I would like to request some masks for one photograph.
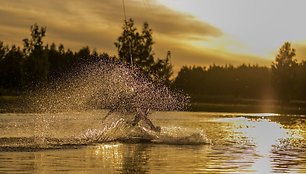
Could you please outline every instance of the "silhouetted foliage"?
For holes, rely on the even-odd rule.
[[[61,66],[65,65],[64,63],[65,59],[64,61],[62,54],[63,56],[64,49],[63,45],[61,45],[58,47],[56,47],[55,43],[52,43],[50,47],[51,48],[48,48],[49,66],[49,75],[52,77],[59,76],[59,75],[63,70],[65,68]]]
[[[149,27],[148,23],[144,23],[142,33],[139,33],[134,25],[134,21],[131,19],[129,20],[124,22],[123,31],[121,36],[119,37],[117,42],[115,42],[115,46],[117,47],[118,51],[118,55],[120,60],[128,63],[129,64],[134,64],[142,68],[145,72],[150,73],[150,67],[153,66],[154,62],[153,52],[152,45],[153,47],[152,31]]]
[[[265,98],[265,94],[267,90],[271,90],[271,77],[269,69],[265,67],[254,66],[248,65],[242,65],[237,67],[229,66],[221,66],[213,65],[208,68],[204,67],[188,67],[184,66],[179,72],[177,77],[174,82],[174,86],[183,90],[191,95],[195,101],[200,101],[210,96],[244,98],[255,98],[260,99]]]
[[[98,53],[95,49],[93,50],[86,46],[75,52],[65,48],[61,43],[57,46],[54,42],[50,45],[44,45],[43,39],[46,35],[46,27],[41,27],[35,24],[30,27],[30,37],[23,39],[23,49],[15,46],[9,47],[0,41],[0,94],[2,89],[15,90],[33,89],[43,85],[47,85],[64,76],[68,73],[75,72],[87,65],[93,63],[103,60],[110,61],[121,61],[130,64],[131,62],[131,58],[133,58],[133,64],[144,71],[152,80],[167,84],[171,83],[170,78],[173,74],[172,65],[170,62],[170,51],[165,59],[154,59],[152,31],[149,27],[148,23],[144,23],[141,33],[139,33],[134,25],[134,21],[131,19],[125,22],[122,35],[115,44],[118,50],[119,59],[106,53]]]
[[[40,27],[36,24],[35,24],[31,26],[31,37],[32,38],[28,39],[29,38],[23,39],[24,44],[24,48],[23,50],[25,58],[25,61],[23,62],[24,80],[26,86],[30,88],[36,86],[40,83],[44,83],[47,82],[49,69],[49,62],[48,57],[47,50],[44,46],[42,40],[45,35],[46,31],[46,27]]]
[[[163,83],[169,86],[170,86],[171,82],[171,80],[170,79],[173,74],[173,66],[170,61],[171,56],[171,52],[169,50],[165,59],[160,59],[158,58],[155,64],[151,67],[151,71],[153,72],[153,80],[156,81]]]
[[[123,31],[122,34],[114,44],[117,47],[119,59],[120,60],[129,64],[134,65],[143,70],[152,80],[157,81],[168,84],[170,83],[170,78],[173,73],[172,70],[172,66],[170,62],[170,55],[168,52],[166,59],[159,59],[155,60],[154,56],[153,47],[154,42],[152,36],[152,29],[149,28],[149,25],[146,21],[143,25],[141,34],[134,25],[134,21],[131,19],[124,21]]]
[[[306,61],[299,63],[294,59],[295,53],[295,49],[291,48],[291,44],[286,41],[279,51],[274,62],[272,64],[271,68],[247,65],[243,65],[236,67],[230,66],[219,66],[213,65],[208,68],[204,67],[182,67],[172,86],[183,90],[192,96],[193,101],[202,101],[212,97],[220,97],[224,100],[226,98],[266,99],[280,99],[284,102],[288,102],[291,100],[306,100]]]
[[[1,40],[0,43],[0,60],[2,60],[4,58],[8,51],[8,46],[5,46],[3,42]]]
[[[3,88],[9,89],[20,90],[21,86],[22,74],[22,66],[21,64],[23,56],[22,52],[18,46],[17,48],[14,44],[11,48],[7,48],[0,54],[4,54],[0,60],[0,86]]]
[[[46,33],[46,27],[41,27],[36,24],[32,25],[30,38],[24,39],[22,48],[13,45],[9,46],[0,41],[0,96],[11,90],[22,91],[26,89],[32,89],[42,84],[47,85],[65,76],[69,77],[90,64],[101,61],[118,61],[121,63],[131,64],[131,57],[134,65],[141,69],[154,81],[166,84],[190,94],[192,101],[199,102],[213,100],[224,100],[228,98],[255,99],[282,99],[283,101],[296,100],[306,100],[306,62],[304,61],[299,63],[294,59],[295,51],[289,42],[285,42],[281,48],[270,68],[244,64],[236,67],[229,65],[222,66],[214,65],[207,67],[194,66],[192,67],[183,66],[174,81],[170,80],[173,73],[171,61],[171,55],[170,50],[164,59],[154,58],[152,31],[145,22],[140,33],[134,25],[134,21],[132,19],[125,21],[122,34],[115,43],[118,50],[119,59],[106,53],[99,53],[95,50],[90,49],[88,46],[74,52],[66,48],[61,44],[44,45],[43,40]]]
[[[85,65],[88,64],[103,60],[111,60],[113,61],[117,58],[109,56],[107,53],[99,53],[95,50],[91,51],[90,47],[83,47],[78,51],[74,52],[66,48],[61,43],[58,47],[54,42],[50,45],[44,45],[43,38],[46,33],[46,27],[41,27],[36,24],[33,24],[30,29],[31,33],[30,38],[23,39],[23,47],[22,49],[13,45],[11,48],[0,41],[0,96],[4,91],[11,90],[16,90],[20,91],[26,89],[32,90],[41,85],[47,85],[64,76],[72,72],[76,72]]]
[[[294,93],[296,89],[296,76],[298,64],[296,59],[292,58],[296,55],[295,50],[296,49],[291,48],[291,44],[289,42],[285,42],[283,46],[280,49],[275,59],[275,62],[273,62],[271,67],[272,67],[273,82],[275,87],[275,89],[278,93],[278,96],[284,101],[288,101],[293,98]]]
[[[296,99],[302,100],[305,100],[306,98],[306,89],[305,91],[306,87],[306,62],[304,61],[302,61],[298,66],[296,72],[296,80],[295,84],[297,84],[296,87],[296,91],[295,89],[296,95],[295,93]]]

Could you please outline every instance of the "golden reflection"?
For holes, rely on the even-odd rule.
[[[278,116],[279,116],[279,114],[273,113],[253,113],[251,114],[243,114],[246,116],[263,117]]]
[[[256,153],[258,157],[254,162],[251,169],[259,173],[273,173],[273,152],[274,148],[282,148],[282,140],[291,139],[294,133],[295,136],[299,136],[299,132],[291,132],[291,130],[286,129],[280,124],[276,122],[272,122],[267,119],[260,119],[252,121],[248,119],[243,121],[245,123],[240,122],[240,127],[239,125],[238,131],[242,133],[249,141],[250,143],[254,145]]]
[[[256,121],[249,121],[244,124],[246,125],[242,127],[238,130],[241,131],[255,146],[257,151],[260,155],[264,155],[268,153],[272,150],[272,146],[278,144],[279,140],[283,139],[288,138],[288,134],[281,124],[274,122],[270,122],[269,120],[265,119],[260,119]]]
[[[123,157],[122,154],[123,149],[122,144],[102,144],[95,146],[94,155],[97,157],[95,158],[100,158],[104,160],[113,164],[121,164],[122,162]]]

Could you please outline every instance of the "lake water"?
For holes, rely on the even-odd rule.
[[[127,123],[131,116],[123,117],[115,114],[106,120],[101,119],[107,112],[96,110],[95,111],[73,112],[68,112],[52,114],[10,114],[6,113],[0,114],[0,173],[124,173],[218,173],[306,173],[306,117],[297,115],[259,114],[229,113],[179,112],[155,112],[150,116],[156,125],[160,125],[162,129],[160,133],[149,131],[143,123],[136,127],[130,127]]]

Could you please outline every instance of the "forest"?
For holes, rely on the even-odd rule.
[[[261,100],[273,100],[273,99],[285,101],[294,100],[306,100],[306,62],[304,62],[298,63],[289,71],[276,69],[272,67],[268,67],[255,65],[245,65],[245,64],[235,67],[231,65],[220,66],[216,65],[209,66],[208,68],[199,66],[186,67],[188,66],[183,66],[173,82],[173,86],[177,88],[182,89],[193,96],[193,101],[203,101],[213,99],[214,100],[230,98],[258,99]]]
[[[50,45],[43,42],[46,32],[46,27],[41,27],[35,24],[30,27],[30,37],[23,39],[23,47],[12,45],[7,45],[0,41],[0,96],[16,96],[21,95],[42,85],[46,85],[70,72],[75,71],[82,66],[102,59],[121,62],[128,64],[132,64],[140,68],[153,82],[166,84],[172,88],[179,90],[191,96],[191,102],[230,102],[234,99],[277,100],[284,103],[295,100],[302,101],[306,100],[306,61],[298,62],[295,58],[295,49],[291,47],[290,42],[286,42],[280,47],[279,51],[270,67],[255,65],[243,64],[239,66],[225,65],[195,66],[183,66],[175,77],[173,75],[172,65],[170,61],[171,51],[167,52],[165,58],[156,58],[153,49],[154,42],[151,30],[148,23],[144,23],[141,32],[136,28],[132,19],[124,22],[122,29],[122,35],[118,37],[114,44],[118,51],[118,56],[111,56],[107,53],[100,53],[86,46],[77,51],[73,51],[67,48],[62,44],[51,43]]]
[[[134,65],[140,69],[153,81],[157,83],[164,83],[170,86],[170,77],[172,74],[172,65],[169,58],[171,52],[168,52],[165,59],[155,58],[152,47],[153,45],[152,31],[149,27],[148,23],[144,23],[142,31],[140,33],[136,28],[132,19],[124,22],[122,34],[114,44],[118,50],[118,57],[110,55],[104,52],[100,53],[86,46],[77,51],[73,51],[65,48],[63,44],[44,44],[43,39],[46,34],[46,27],[41,27],[35,24],[30,27],[30,38],[23,39],[23,48],[15,45],[9,46],[0,41],[0,95],[16,95],[24,93],[30,90],[34,90],[63,77],[72,72],[76,72],[84,66],[103,60],[119,62],[129,65]],[[129,44],[133,42],[133,46]]]

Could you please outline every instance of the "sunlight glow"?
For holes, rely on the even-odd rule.
[[[278,144],[280,139],[290,138],[289,137],[287,133],[287,132],[283,127],[283,126],[278,123],[274,122],[270,122],[270,121],[265,119],[261,119],[255,122],[248,122],[246,123],[246,127],[241,128],[240,130],[245,136],[249,138],[249,140],[253,142],[256,146],[256,149],[260,155],[265,155],[268,153],[272,150],[272,145],[276,145]]]
[[[263,117],[278,116],[281,114],[271,113],[252,113],[250,114],[243,114],[246,116]]]
[[[164,4],[170,8],[192,15],[203,21],[207,22],[223,31],[222,39],[227,38],[224,42],[220,41],[220,38],[215,38],[211,41],[207,41],[207,45],[212,43],[215,49],[223,50],[224,48],[232,52],[264,57],[266,58],[273,59],[275,53],[283,42],[288,41],[296,43],[303,43],[306,39],[306,25],[300,21],[301,17],[306,15],[304,8],[306,4],[306,1],[301,0],[297,0],[293,2],[282,0],[271,0],[267,1],[261,0],[255,1],[233,0],[229,1],[213,0],[191,0],[187,1],[183,0],[157,0],[161,3]]]
[[[256,173],[271,173],[275,172],[275,169],[279,167],[277,160],[282,159],[280,152],[285,152],[289,149],[295,148],[295,146],[299,146],[301,141],[306,137],[302,136],[306,133],[304,131],[303,124],[291,125],[282,124],[279,122],[275,122],[270,120],[270,116],[278,117],[278,114],[269,113],[249,114],[236,113],[232,115],[235,117],[218,118],[214,121],[227,123],[232,129],[230,135],[226,138],[231,142],[236,142],[242,146],[246,146],[246,149],[250,150],[252,154],[252,164],[250,167],[250,171]],[[278,120],[277,118],[273,118],[273,120]],[[294,155],[290,158],[296,158]],[[293,159],[298,161],[300,159]]]
[[[289,138],[288,132],[285,130],[281,124],[264,119],[261,119],[255,122],[249,122],[245,123],[246,126],[241,128],[240,131],[255,145],[255,149],[258,154],[259,158],[255,161],[252,167],[253,170],[259,173],[270,171],[268,172],[272,172],[272,167],[271,161],[272,163],[271,154],[274,147],[275,146],[279,146],[281,142],[279,141],[283,139]]]

